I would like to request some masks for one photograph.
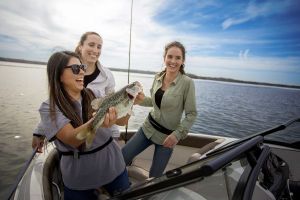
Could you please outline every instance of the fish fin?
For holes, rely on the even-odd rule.
[[[94,99],[91,103],[91,105],[94,110],[98,110],[100,107],[103,101],[103,98],[96,98],[98,99]]]
[[[110,96],[114,94],[116,92],[113,90],[111,90],[107,92],[106,95],[106,96]]]

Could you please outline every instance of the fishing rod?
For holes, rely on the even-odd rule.
[[[10,190],[8,194],[7,200],[11,199],[11,198],[13,195],[18,186],[19,183],[24,175],[30,164],[35,155],[36,155],[38,147],[36,147],[33,151],[31,155],[23,167],[19,172],[16,180]]]
[[[131,2],[130,21],[130,29],[129,44],[129,51],[128,55],[129,53],[128,66],[128,79],[127,84],[131,83],[130,82],[130,73],[131,57],[131,39],[132,33],[131,35],[132,31],[132,15],[133,11],[132,13],[133,9],[133,0]],[[125,127],[125,143],[126,145],[128,138],[127,140],[128,136],[128,122]]]
[[[133,4],[133,0],[131,2],[131,10],[130,15],[131,13],[130,22],[130,29],[129,44],[129,50],[128,55],[129,53],[128,68],[128,82],[127,82],[129,85],[130,81],[130,73],[131,57],[131,45],[132,29],[132,18]]]

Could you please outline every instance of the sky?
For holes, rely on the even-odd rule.
[[[293,85],[300,85],[300,0],[156,0],[133,0],[130,68],[158,72],[164,68],[163,57],[164,47],[167,43],[176,40],[184,44],[187,51],[185,65],[186,72],[201,76],[229,78],[240,80]],[[0,0],[0,57],[14,58],[41,61],[47,61],[52,53],[59,50],[74,50],[82,34],[87,31],[97,31],[102,37],[104,41],[100,62],[106,67],[127,69],[129,64],[130,18],[131,0],[53,0],[49,1],[41,0]]]

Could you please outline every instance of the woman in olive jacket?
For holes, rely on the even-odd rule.
[[[185,52],[185,47],[179,42],[175,41],[166,45],[164,55],[165,70],[159,73],[155,76],[153,84],[150,90],[151,97],[144,97],[138,104],[142,106],[153,107],[148,116],[145,120],[142,126],[138,131],[128,142],[122,149],[123,156],[127,165],[131,162],[133,158],[151,145],[155,145],[155,149],[153,157],[153,161],[150,170],[149,177],[157,177],[161,176],[165,169],[172,154],[174,146],[178,143],[179,140],[185,138],[197,116],[195,90],[194,81],[184,73]],[[182,114],[185,113],[185,116],[182,120]]]

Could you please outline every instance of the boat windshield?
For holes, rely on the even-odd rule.
[[[228,143],[220,148],[217,149],[207,154],[207,156],[211,156],[211,155],[220,153],[221,152],[226,151],[233,148],[238,145],[253,138],[257,136],[263,136],[265,137],[265,141],[275,144],[277,143],[283,146],[295,148],[300,149],[300,118],[296,118],[285,123],[266,130],[253,134],[232,142]]]
[[[182,199],[199,200],[204,199],[208,200],[219,199],[227,200],[239,194],[240,190],[245,186],[245,183],[255,165],[252,158],[259,156],[261,150],[258,146],[262,141],[262,137],[256,137],[244,143],[229,151],[213,155],[167,172],[161,177],[148,180],[133,187],[118,196],[116,196],[112,199],[158,199],[171,200]]]
[[[173,189],[154,194],[147,198],[152,200],[157,199],[174,200],[179,199],[202,200],[216,200],[214,199],[225,200],[232,199],[233,194],[237,187],[239,181],[243,176],[244,172],[246,175],[247,169],[251,168],[245,156],[231,162],[225,167],[217,171],[212,175],[207,177],[203,177],[197,180],[192,181],[181,186]]]
[[[266,135],[265,137],[265,141],[271,143],[275,144],[279,144],[283,146],[291,147],[295,148],[300,149],[300,123],[295,123],[293,124],[292,124],[285,129],[280,131],[278,131],[270,135]]]

